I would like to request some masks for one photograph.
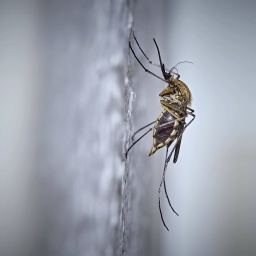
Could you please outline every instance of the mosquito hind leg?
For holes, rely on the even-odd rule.
[[[126,159],[128,154],[128,153],[135,144],[139,141],[150,132],[153,128],[150,128],[150,129],[135,141],[127,150],[125,154]]]
[[[169,231],[169,230],[164,220],[161,208],[161,190],[162,184],[164,184],[165,194],[168,201],[169,205],[173,211],[177,216],[179,216],[177,212],[174,209],[171,204],[166,188],[165,179],[165,175],[168,164],[168,161],[167,161],[169,157],[173,152],[173,149],[171,152],[169,156],[168,155],[168,151],[170,144],[168,147],[167,145],[166,154],[164,168],[163,174],[162,177],[159,188],[158,193],[158,201],[160,214],[162,222],[166,229]]]
[[[178,216],[180,215],[174,210],[174,209],[171,203],[167,192],[165,178],[164,181],[164,188],[166,197],[168,201],[168,203],[174,213]]]
[[[160,216],[163,224],[168,231],[169,231],[169,230],[164,220],[161,208],[161,196],[160,198],[161,192],[161,187],[164,181],[165,180],[163,176],[162,177],[159,188],[158,193],[158,201]],[[164,168],[164,172],[165,174],[165,170],[167,167],[166,162],[168,154],[168,148],[167,146],[166,152],[165,163]]]
[[[133,134],[131,138],[132,138],[132,142],[134,139],[135,135],[144,129],[151,125],[155,123],[157,121],[154,121],[144,126],[139,129]]]
[[[178,216],[180,216],[178,214],[174,209],[170,201],[167,191],[166,187],[165,176],[163,181],[164,185],[164,188],[166,197],[168,201],[168,203],[174,213]],[[168,151],[169,148],[171,144],[170,143],[167,147],[166,156],[165,161],[167,159]]]

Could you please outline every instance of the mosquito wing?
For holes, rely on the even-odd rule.
[[[182,137],[183,136],[181,136],[175,148],[174,156],[173,163],[176,163],[177,162],[180,150],[181,143]]]

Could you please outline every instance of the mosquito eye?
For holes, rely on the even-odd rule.
[[[168,73],[165,74],[165,79],[168,80],[170,79],[171,75]]]

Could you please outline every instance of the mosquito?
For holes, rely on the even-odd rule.
[[[138,47],[149,63],[160,68],[162,72],[163,78],[159,76],[147,69],[144,66],[135,53],[129,40],[129,46],[135,58],[144,70],[146,72],[168,84],[159,95],[161,104],[163,109],[156,121],[154,121],[144,126],[135,132],[132,137],[133,142],[126,152],[126,157],[133,146],[151,131],[153,130],[153,145],[149,154],[149,156],[153,155],[157,150],[165,146],[166,146],[166,152],[164,168],[158,191],[158,202],[161,219],[166,229],[169,230],[164,220],[161,208],[161,201],[160,197],[162,185],[164,185],[165,194],[169,205],[174,213],[179,216],[177,212],[174,209],[170,201],[166,188],[165,177],[167,167],[174,152],[173,163],[177,163],[183,134],[187,127],[194,121],[195,117],[194,110],[190,107],[192,100],[192,95],[187,85],[179,79],[181,77],[178,73],[177,65],[187,62],[192,63],[188,61],[179,62],[173,67],[170,70],[166,69],[161,57],[160,51],[155,39],[153,38],[154,43],[156,47],[160,64],[156,64],[149,59],[142,49],[133,31],[133,37]],[[149,127],[150,127],[146,132],[135,141],[134,140],[136,134]],[[185,120],[189,115],[193,118],[186,124]],[[172,144],[173,146],[169,153],[169,149]]]

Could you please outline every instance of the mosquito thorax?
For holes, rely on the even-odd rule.
[[[190,91],[188,87],[183,81],[179,80],[179,78],[174,78],[176,77],[172,76],[168,79],[169,85],[165,88],[173,88],[173,90],[177,95],[182,96],[183,100],[182,98],[183,104],[185,104],[187,106],[191,104],[192,100],[192,96]]]

